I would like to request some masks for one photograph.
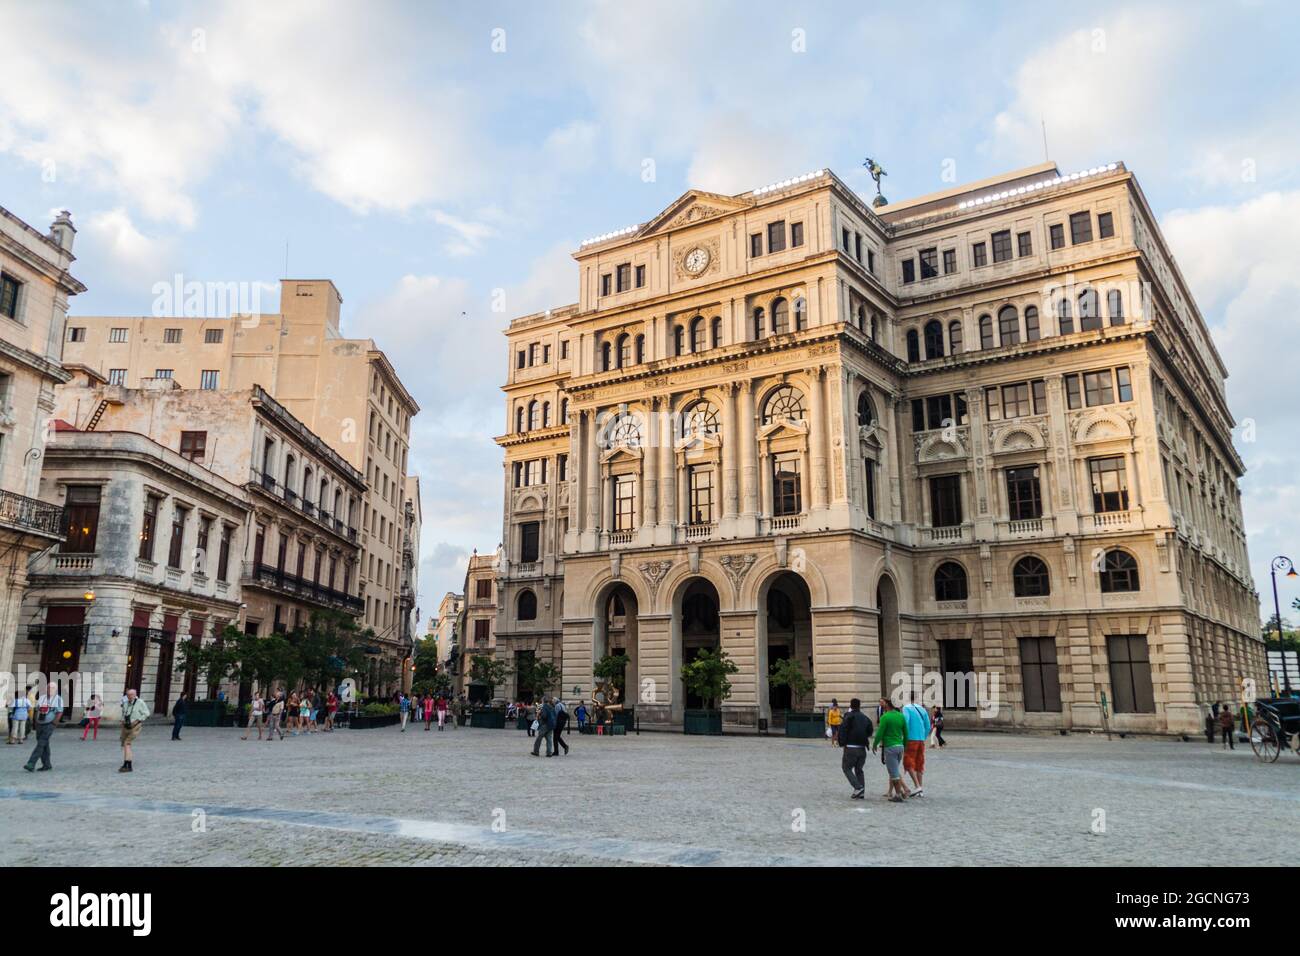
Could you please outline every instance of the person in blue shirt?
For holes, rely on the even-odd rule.
[[[21,744],[25,739],[27,732],[27,724],[30,714],[31,702],[25,694],[15,694],[10,713],[9,731],[7,744]]]
[[[403,693],[399,694],[399,708],[400,714],[401,732],[405,732],[406,726],[410,715],[411,703],[410,698]]]
[[[905,725],[904,769],[911,779],[914,786],[910,795],[916,797],[923,796],[923,779],[925,763],[925,746],[931,727],[931,719],[925,707],[917,704],[912,693],[909,701],[902,709]]]

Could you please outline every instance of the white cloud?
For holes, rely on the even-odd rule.
[[[86,221],[84,241],[91,249],[77,249],[82,258],[94,260],[97,274],[112,277],[117,284],[151,287],[153,283],[169,275],[168,266],[173,254],[173,243],[169,240],[147,236],[138,229],[125,209],[119,208],[93,214]]]

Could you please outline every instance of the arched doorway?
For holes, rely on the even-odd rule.
[[[672,702],[672,718],[674,722],[683,721],[685,709],[699,709],[706,706],[706,702],[698,697],[687,693],[681,679],[681,666],[692,662],[703,649],[717,651],[720,647],[719,597],[715,586],[705,578],[692,578],[680,589],[674,602],[671,666],[674,691]]]
[[[769,681],[773,667],[787,660],[795,661],[804,675],[811,678],[813,674],[813,637],[810,594],[807,584],[798,574],[786,571],[773,578],[765,587],[766,593],[761,605],[764,609],[757,637],[760,643],[760,716],[773,721],[775,726],[783,725],[787,712],[809,710],[813,704],[811,692],[798,697],[789,686],[772,686]]]
[[[880,696],[889,696],[892,689],[892,677],[902,669],[902,655],[897,590],[891,577],[883,574],[877,585],[876,602],[878,613],[878,661],[880,672]]]
[[[622,705],[626,708],[635,705],[638,682],[639,644],[639,605],[634,591],[626,584],[619,582],[604,591],[598,601],[593,625],[592,664],[595,669],[606,656],[627,658],[620,689]],[[603,679],[596,676],[595,681],[599,682]]]

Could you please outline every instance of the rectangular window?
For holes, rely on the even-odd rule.
[[[86,327],[68,327],[68,341],[74,343],[84,343],[86,340]]]
[[[205,330],[205,344],[221,344],[223,341],[224,330],[220,328],[210,328]]]
[[[1088,462],[1092,488],[1094,513],[1120,512],[1128,510],[1129,502],[1126,480],[1125,462],[1123,456],[1112,456],[1104,458],[1090,458]]]
[[[568,454],[561,454],[557,456],[557,480],[561,482],[567,481],[567,468]]]
[[[1039,470],[1037,466],[1006,469],[1006,477],[1009,519],[1015,521],[1041,518],[1042,510]]]
[[[911,405],[912,417],[912,431],[917,432],[925,430],[925,412],[923,399],[912,399]]]
[[[948,527],[959,526],[962,522],[962,510],[960,484],[960,475],[933,476],[930,480],[931,527]]]
[[[1114,713],[1155,713],[1148,645],[1145,635],[1109,635],[1107,642]]]
[[[128,328],[110,328],[109,343],[124,343],[128,341]]]
[[[476,581],[476,599],[490,599],[492,594],[492,580],[485,578]]]
[[[854,233],[855,247],[855,257],[860,264],[862,261],[862,238],[861,234]]]
[[[96,484],[87,486],[68,486],[67,491],[65,509],[65,527],[66,537],[60,548],[61,553],[72,553],[89,554],[95,552],[99,517],[101,490]]]
[[[868,249],[867,257],[868,271],[874,275],[876,271],[875,260],[875,251]]]
[[[709,467],[691,467],[690,472],[689,494],[690,498],[688,524],[710,524],[714,520],[713,507],[713,470]]]
[[[616,270],[616,287],[618,292],[624,292],[631,288],[631,264],[620,264]]]
[[[1132,401],[1132,389],[1131,384],[1130,371],[1128,367],[1119,367],[1114,370],[1115,372],[1118,395],[1118,401],[1123,402]]]
[[[932,396],[925,398],[928,425],[929,429],[937,429],[946,427],[950,424],[955,424],[952,414],[952,397],[946,393],[942,395]]]
[[[979,242],[972,245],[972,259],[974,267],[981,267],[987,265],[987,248],[985,242]]]
[[[600,296],[608,296],[611,292],[611,288],[612,278],[611,274],[607,273],[601,275],[600,282]]]
[[[613,510],[614,526],[613,530],[617,532],[634,530],[636,521],[635,508],[635,475],[618,475],[613,480]]]
[[[779,221],[768,224],[767,229],[768,253],[774,253],[783,251],[786,247],[785,221]]]
[[[1051,637],[1033,637],[1019,639],[1022,681],[1024,693],[1024,707],[1027,712],[1062,712],[1055,639]]]
[[[877,516],[876,503],[876,462],[872,459],[865,459],[865,482],[866,508],[868,517],[874,520]]]
[[[1030,232],[1022,232],[1017,234],[1017,253],[1019,257],[1024,257],[1032,255],[1032,240]]]
[[[991,238],[993,255],[994,263],[1009,261],[1012,257],[1011,234],[1009,230],[1003,230],[992,234]]]
[[[955,273],[957,269],[956,253],[955,249],[948,249],[943,251],[943,269],[944,275],[949,275]]]
[[[1049,227],[1050,245],[1051,249],[1055,250],[1065,247],[1063,224],[1054,224]]]
[[[206,445],[206,431],[182,431],[180,438],[180,455],[190,461],[200,462],[204,460]]]
[[[173,369],[167,368],[160,368],[155,370],[154,376],[156,379],[169,380],[173,379]]]
[[[178,328],[168,328],[164,330],[164,344],[179,344],[182,340],[182,329]]]
[[[474,621],[474,642],[476,646],[482,647],[488,645],[490,638],[490,620],[483,618],[479,618]]]
[[[11,319],[17,319],[18,302],[21,283],[8,275],[0,275],[0,313]]]
[[[173,520],[168,557],[168,568],[181,569],[181,563],[185,531],[189,510],[178,506],[173,508]]]
[[[525,563],[535,562],[539,560],[540,522],[525,522],[520,525],[520,562]]]
[[[909,284],[915,281],[915,265],[913,260],[910,258],[902,261],[901,265],[902,269],[902,283]]]
[[[1089,407],[1110,404],[1114,401],[1112,374],[1110,368],[1102,371],[1084,373],[1083,377],[1085,404]]]
[[[645,285],[645,265],[637,265],[635,268],[635,288],[643,288]]]
[[[1107,212],[1098,214],[1098,237],[1103,239],[1112,237],[1114,234],[1113,217],[1112,213]]]
[[[208,550],[210,533],[213,519],[212,518],[200,515],[199,526],[196,538],[196,551],[200,552],[203,557],[199,560],[205,559]],[[201,573],[203,572],[204,566],[200,564],[195,569]]]
[[[762,233],[755,233],[750,235],[750,256],[753,258],[761,257],[763,253],[762,250]]]
[[[1032,412],[1030,401],[1030,392],[1028,383],[1015,383],[1017,384],[1003,386],[1001,390],[1002,394],[1002,404],[1004,417],[1008,419],[1029,416]]]
[[[206,390],[217,390],[219,386],[219,370],[201,370],[201,389]]]
[[[804,224],[801,222],[793,222],[790,227],[791,247],[801,247],[804,243]]]
[[[126,382],[127,371],[124,367],[120,369],[109,369],[108,381],[110,385],[120,386],[124,386]]]
[[[569,340],[563,340],[560,344],[560,358],[564,360],[569,358]]]
[[[1077,409],[1081,407],[1082,401],[1079,378],[1078,374],[1069,374],[1064,377],[1067,401],[1067,407],[1070,409]]]
[[[939,640],[940,658],[940,670],[943,675],[943,705],[945,709],[954,710],[973,709],[979,706],[978,687],[973,660],[973,645],[970,639]]]
[[[1091,214],[1087,212],[1081,212],[1070,215],[1071,244],[1075,245],[1087,242],[1092,240],[1092,229]]]
[[[922,279],[926,279],[933,278],[938,276],[938,250],[935,248],[921,249],[918,254],[920,266],[920,275]]]
[[[1031,382],[1033,397],[1033,406],[1034,414],[1045,414],[1047,410],[1045,380],[1040,380],[1042,379]]]
[[[802,509],[801,498],[800,462],[797,457],[778,458],[774,464],[773,503],[773,515],[777,517],[799,515]]]
[[[538,364],[539,354],[539,343],[531,343],[528,348],[528,364],[530,368]]]
[[[156,534],[157,517],[161,499],[156,496],[150,495],[146,497],[138,557],[147,561],[153,561],[154,545]]]
[[[847,228],[842,228],[842,248],[846,253],[850,251],[851,231]]]
[[[526,351],[521,349],[517,351],[517,360],[516,369],[524,369],[526,365]]]
[[[551,354],[551,348],[550,344],[544,344],[542,348],[542,364],[549,364],[551,359],[550,352]]]
[[[217,575],[218,580],[224,582],[228,581],[229,560],[230,556],[232,539],[234,529],[231,525],[223,523],[219,548]],[[331,573],[331,587],[333,576]]]

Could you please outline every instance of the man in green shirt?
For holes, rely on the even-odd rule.
[[[873,740],[872,749],[874,753],[878,747],[883,745],[886,765],[889,777],[889,801],[902,803],[909,794],[902,779],[901,767],[905,746],[906,726],[904,717],[888,698],[880,698],[881,715]]]

